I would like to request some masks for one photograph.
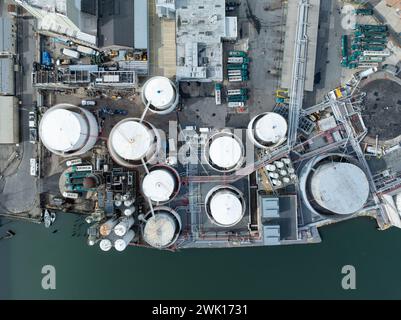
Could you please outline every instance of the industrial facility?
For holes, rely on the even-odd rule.
[[[25,66],[27,89],[15,90],[18,61],[12,37],[4,39],[0,45],[1,84],[0,101],[4,112],[0,120],[0,144],[18,144],[20,136],[18,129],[19,114],[25,115],[29,136],[23,130],[24,149],[30,152],[24,168],[30,168],[28,176],[35,189],[38,219],[51,229],[53,220],[42,212],[56,214],[75,213],[84,217],[88,245],[103,252],[124,251],[130,246],[147,247],[172,251],[187,248],[224,248],[317,243],[321,241],[318,227],[363,216],[375,217],[380,228],[401,227],[401,167],[395,159],[400,148],[399,131],[384,140],[383,130],[373,116],[400,103],[393,99],[382,108],[380,99],[391,99],[375,93],[376,81],[392,81],[394,87],[401,85],[396,66],[389,67],[398,50],[389,48],[388,27],[373,19],[371,12],[358,7],[354,13],[358,22],[346,37],[338,36],[338,59],[326,57],[319,62],[317,57],[331,54],[318,40],[328,36],[318,26],[325,9],[320,0],[275,1],[268,5],[259,2],[212,0],[136,1],[18,1],[17,15],[34,18],[32,62]],[[0,29],[14,29],[15,18],[0,18]],[[380,41],[382,50],[374,50],[372,43]],[[29,104],[25,99],[29,88],[33,93]],[[348,37],[359,38],[349,46]],[[19,104],[28,110],[17,113]]]

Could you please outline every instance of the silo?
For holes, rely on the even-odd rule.
[[[176,85],[172,81],[164,77],[158,76],[150,79],[145,83],[142,89],[142,100],[146,107],[149,103],[149,108],[153,113],[162,114],[162,115],[167,114],[171,112],[177,107],[179,100],[179,94]]]
[[[84,154],[93,148],[97,141],[99,131],[97,122],[95,116],[85,109],[69,104],[59,104],[48,110],[42,117],[39,127],[39,135],[44,146],[53,153],[65,157],[71,157]]]
[[[105,237],[109,236],[112,231],[117,224],[119,219],[113,218],[106,221],[100,226],[99,231],[100,235]]]
[[[123,237],[130,229],[133,225],[135,221],[133,217],[131,216],[129,217],[124,217],[120,218],[120,220],[118,224],[114,227],[114,231],[115,235],[119,237]]]
[[[176,242],[178,238],[182,228],[181,219],[177,213],[171,209],[167,207],[159,207],[154,209],[154,215],[150,212],[145,216],[144,221],[142,228],[143,233],[143,237],[146,243],[155,248],[161,249],[170,247]]]
[[[242,141],[235,135],[230,132],[223,131],[218,133],[211,136],[208,140],[205,146],[205,150],[204,154],[206,158],[206,160],[213,169],[220,172],[231,172],[236,170],[240,168],[244,162],[245,158],[245,150]]]
[[[133,230],[129,230],[123,237],[114,241],[114,246],[117,251],[121,252],[125,250],[130,243],[134,238],[135,237],[135,233]]]
[[[164,166],[155,166],[149,170],[149,172],[144,178],[142,184],[142,191],[145,196],[155,203],[166,203],[170,201],[178,194],[181,184],[179,175],[177,171],[170,167]]]
[[[237,189],[231,186],[217,186],[210,190],[205,199],[205,209],[208,216],[211,221],[215,224],[221,227],[232,227],[238,224],[244,216],[246,207],[244,198],[242,193]]]
[[[111,250],[113,246],[112,242],[108,239],[102,239],[99,244],[100,249],[105,252],[106,252]]]
[[[301,193],[304,201],[310,210],[318,214],[324,215],[339,216],[348,215],[356,213],[362,209],[368,201],[370,189],[367,176],[363,170],[359,167],[357,162],[351,157],[340,154],[334,154],[330,155],[317,157],[309,161],[301,171],[300,180]]]
[[[253,118],[249,124],[247,132],[249,138],[256,147],[264,149],[271,149],[276,147],[282,144],[286,139],[287,131],[288,127],[287,122],[282,116],[276,113],[272,112],[268,112],[259,115]]]
[[[149,123],[136,118],[129,118],[120,122],[114,127],[109,136],[108,145],[109,151],[114,161],[120,165],[129,168],[133,168],[142,165],[142,162],[148,163],[155,160],[160,149],[160,137],[154,126]]]

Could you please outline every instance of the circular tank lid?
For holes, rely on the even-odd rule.
[[[49,148],[57,151],[66,152],[74,149],[81,138],[82,134],[87,134],[87,128],[83,127],[80,118],[82,116],[71,111],[63,109],[56,109],[58,110],[53,110],[45,114],[41,123],[41,138],[44,144]]]
[[[153,247],[160,248],[166,247],[170,245],[174,239],[176,231],[176,224],[173,218],[170,214],[166,213],[158,213],[148,219],[145,225],[144,230],[144,238],[147,243]]]
[[[210,149],[209,153],[211,161],[216,165],[220,167],[229,169],[234,167],[239,164],[243,155],[242,153],[242,149],[241,145],[234,137],[230,136],[222,136],[224,137],[219,137],[214,140],[210,145]]]
[[[148,128],[144,125],[136,121],[129,121],[118,124],[113,131],[111,139],[111,143],[113,148],[118,155],[124,159],[129,160],[139,160],[145,157],[147,153],[151,147],[152,142],[152,138]]]
[[[110,240],[108,239],[104,239],[100,241],[100,246],[101,250],[107,252],[105,251],[110,251],[113,246]]]
[[[220,191],[215,194],[210,201],[210,212],[213,218],[219,225],[228,226],[232,226],[238,223],[242,219],[243,213],[243,206],[240,200],[233,192],[226,190]]]
[[[274,113],[268,113],[262,117],[256,122],[255,127],[255,133],[258,138],[265,142],[277,143],[286,136],[288,126],[286,121],[281,115]]]
[[[122,239],[117,239],[114,244],[115,249],[120,252],[124,251],[127,247],[127,243]]]
[[[170,199],[174,192],[176,185],[174,178],[171,173],[164,169],[160,169],[156,170],[152,170],[149,174],[145,176],[142,186],[145,196],[149,198],[155,202],[162,202],[170,200]]]
[[[369,197],[369,184],[365,173],[358,166],[348,163],[332,163],[324,164],[317,168],[314,173],[311,182],[311,191],[315,201],[322,207],[331,212],[338,214],[351,214],[356,212],[363,208]]]
[[[145,97],[147,101],[150,101],[153,106],[160,109],[167,109],[175,97],[175,91],[169,79],[162,77],[156,77],[149,80],[144,90]]]
[[[128,231],[126,226],[125,223],[120,223],[114,227],[114,232],[117,236],[122,237],[128,232],[126,231]]]

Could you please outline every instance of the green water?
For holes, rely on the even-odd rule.
[[[42,226],[19,223],[8,224],[0,228],[0,237],[10,228],[16,232],[15,238],[0,241],[0,298],[5,299],[190,299],[220,299],[333,298],[355,299],[364,298],[401,299],[401,231],[394,228],[384,232],[377,231],[374,221],[363,218],[323,228],[323,243],[317,245],[262,248],[189,250],[174,253],[145,249],[130,248],[122,254],[114,253],[103,253],[97,248],[88,247],[83,237],[71,236],[84,231],[78,231],[76,216],[65,215],[58,218],[55,228],[60,230],[54,234]],[[341,267],[348,264],[354,265],[357,271],[356,280],[357,290],[347,292],[341,288]],[[41,288],[41,268],[45,265],[54,265],[56,269],[56,291],[46,291]]]

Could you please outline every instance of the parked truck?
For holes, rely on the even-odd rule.
[[[221,105],[221,97],[222,85],[220,83],[216,83],[218,84],[215,84],[215,97],[216,105]]]
[[[227,90],[227,94],[228,96],[243,95],[247,95],[248,91],[248,89],[246,88],[242,88],[238,89],[231,89]]]
[[[229,57],[227,61],[228,61],[228,64],[249,64],[250,60],[249,58],[245,57]]]
[[[228,70],[248,70],[248,65],[246,64],[228,64],[227,67]]]
[[[69,57],[76,59],[79,59],[80,57],[80,53],[74,50],[69,49],[65,48],[63,49],[62,50],[62,54]]]
[[[247,53],[243,51],[235,50],[231,50],[230,52],[229,50],[228,56],[231,57],[245,57],[243,58],[247,57]]]

